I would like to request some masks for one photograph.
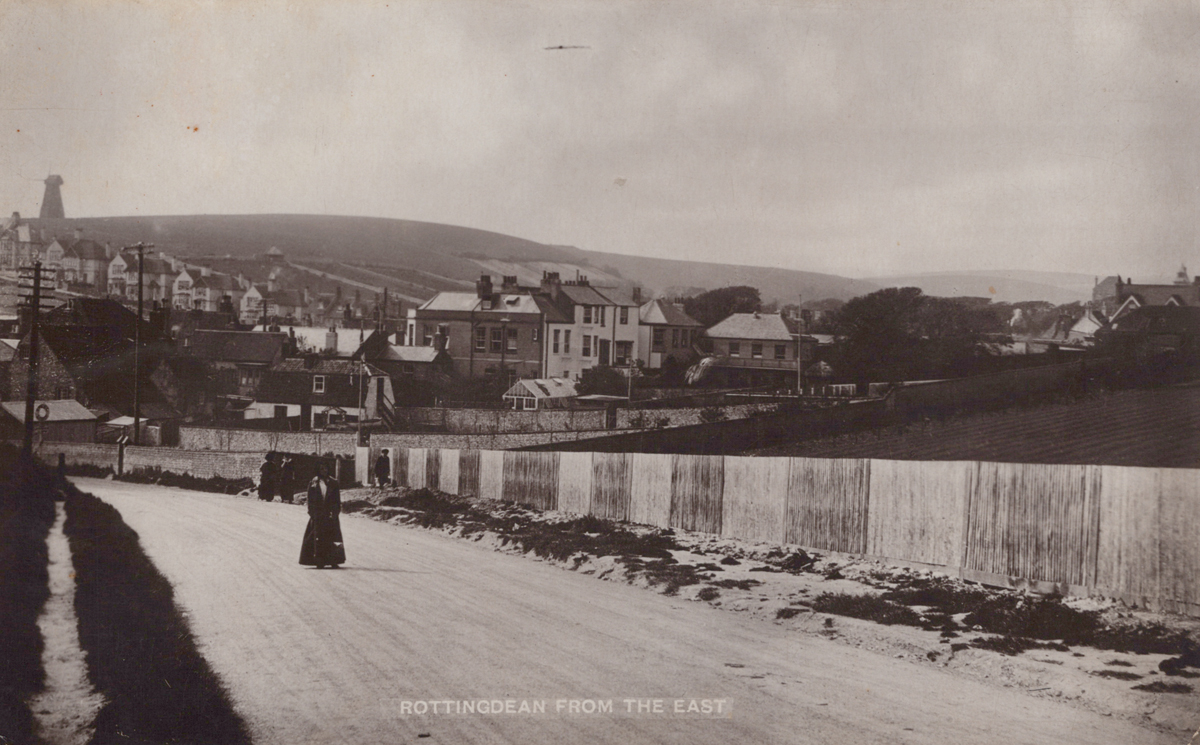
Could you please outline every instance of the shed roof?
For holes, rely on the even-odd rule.
[[[35,413],[38,407],[45,405],[49,410],[49,417],[43,421],[57,422],[62,421],[93,421],[97,416],[77,401],[70,399],[62,400],[40,400],[35,402]],[[25,423],[25,401],[12,401],[0,404],[4,411],[21,423]]]
[[[504,397],[530,397],[541,399],[574,397],[578,395],[574,382],[567,378],[554,377],[550,378],[518,380],[504,395]]]

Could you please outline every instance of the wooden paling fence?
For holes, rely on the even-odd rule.
[[[646,525],[669,527],[937,567],[970,579],[1011,586],[1050,585],[1063,593],[1111,595],[1148,606],[1200,616],[1200,470],[1004,463],[787,458],[619,453],[496,451],[392,448],[394,478],[401,484]],[[361,459],[377,457],[377,450],[361,448]]]

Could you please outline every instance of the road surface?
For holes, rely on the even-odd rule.
[[[945,671],[848,647],[727,611],[576,573],[439,534],[346,515],[342,521],[349,563],[341,570],[317,570],[296,564],[306,516],[302,507],[152,486],[79,478],[76,483],[117,507],[162,572],[172,581],[202,651],[228,687],[256,742],[292,745],[339,743],[755,743],[1168,743],[1179,739],[1013,690],[974,682]],[[416,702],[480,700],[545,703],[546,713],[458,714],[406,714]],[[724,717],[671,713],[675,700],[723,700]],[[562,700],[612,702],[612,713],[577,714]],[[664,713],[641,713],[626,699],[661,700]]]

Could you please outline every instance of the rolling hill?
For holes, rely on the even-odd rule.
[[[875,283],[832,275],[784,269],[647,258],[587,251],[575,247],[544,244],[494,232],[458,226],[387,218],[309,215],[194,215],[30,220],[32,224],[62,237],[80,227],[90,239],[124,246],[144,240],[163,252],[182,257],[210,257],[253,258],[276,246],[297,263],[326,265],[333,262],[363,266],[397,278],[398,288],[409,294],[428,296],[452,286],[470,287],[480,274],[517,274],[523,283],[535,283],[545,270],[558,271],[564,279],[573,279],[578,271],[596,284],[631,286],[638,283],[652,294],[673,286],[717,287],[742,284],[758,287],[764,299],[791,302],[801,293],[805,300],[836,298],[844,300],[878,289]]]

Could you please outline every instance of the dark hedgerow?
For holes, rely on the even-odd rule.
[[[23,474],[18,473],[17,450],[7,445],[0,445],[0,531],[0,742],[21,744],[34,742],[34,721],[26,701],[44,688],[44,673],[41,662],[43,643],[37,621],[43,606],[49,596],[46,537],[55,518],[52,485],[43,469]]]
[[[140,546],[137,533],[124,523],[118,511],[95,497],[69,487],[64,528],[70,542],[76,575],[76,607],[80,636],[92,682],[108,701],[96,718],[93,745],[185,742],[200,745],[237,745],[250,742],[249,731],[235,712],[219,680],[196,648],[189,626],[175,605],[171,584],[158,572]]]

